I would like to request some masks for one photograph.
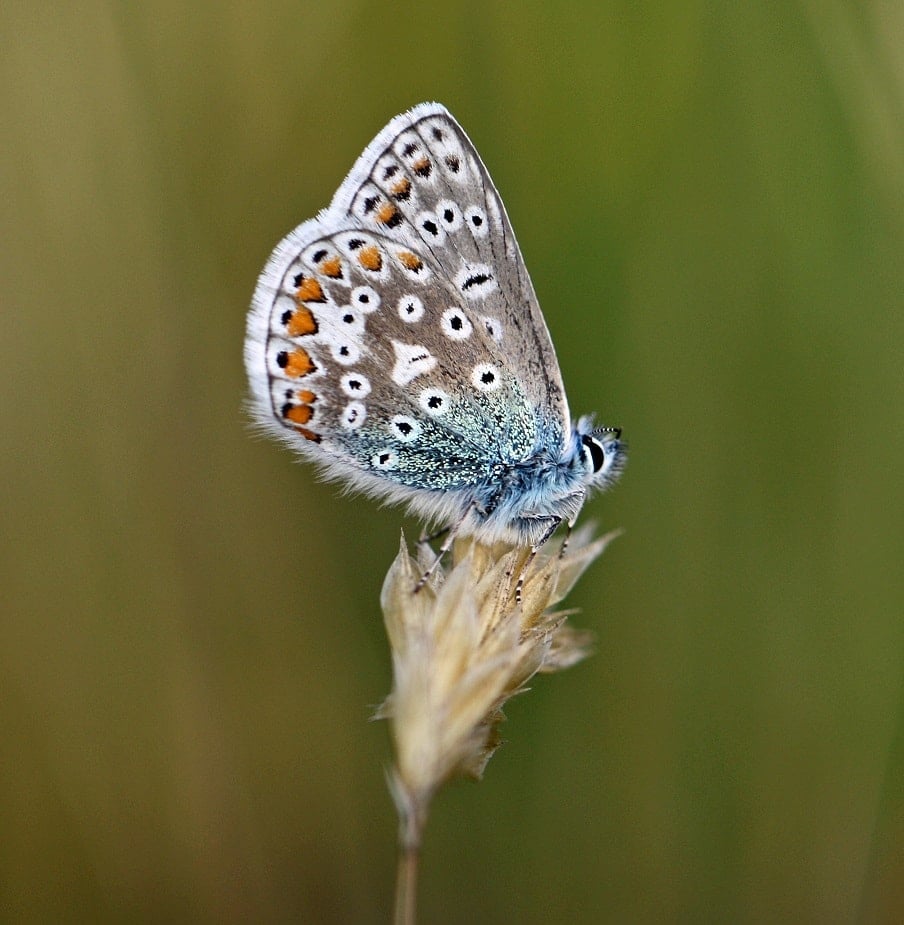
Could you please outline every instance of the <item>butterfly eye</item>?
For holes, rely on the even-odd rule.
[[[595,439],[588,435],[582,435],[582,442],[583,446],[582,453],[585,460],[594,473],[599,472],[605,464],[606,460],[606,455],[603,446]]]

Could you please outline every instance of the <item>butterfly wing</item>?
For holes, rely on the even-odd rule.
[[[559,446],[568,427],[568,413],[553,348],[504,209],[480,159],[460,127],[440,105],[425,104],[393,120],[366,149],[324,213],[296,228],[274,251],[258,282],[248,323],[245,355],[257,421],[325,468],[327,475],[395,500],[401,488],[410,494],[464,491],[532,453],[543,440]],[[437,515],[435,505],[424,512]]]
[[[503,203],[483,162],[464,130],[441,104],[424,103],[393,119],[367,148],[336,195],[332,208],[344,211],[362,224],[403,242],[428,249],[447,279],[454,283],[463,302],[492,327],[494,337],[556,441],[571,430],[567,402],[555,351],[542,313]]]

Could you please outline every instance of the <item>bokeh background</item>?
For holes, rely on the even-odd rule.
[[[624,426],[632,456],[622,484],[586,509],[604,527],[626,529],[571,597],[599,641],[595,657],[565,674],[541,679],[510,707],[506,739],[481,784],[458,783],[438,798],[427,832],[421,902],[423,922],[904,922],[904,580],[904,426],[904,12],[892,0],[780,0],[762,5],[709,2],[423,3],[24,3],[0,5],[0,193],[2,197],[0,717],[0,919],[11,922],[387,922],[392,901],[395,822],[383,775],[390,756],[386,728],[367,719],[390,685],[377,591],[398,544],[401,514],[338,495],[278,446],[252,438],[243,415],[243,322],[257,273],[279,237],[325,204],[367,141],[394,114],[426,98],[446,102],[475,141],[503,194],[553,334],[573,408]]]

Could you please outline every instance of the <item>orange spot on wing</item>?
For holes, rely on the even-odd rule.
[[[321,436],[303,427],[296,427],[295,430],[307,440],[318,443],[321,442]]]
[[[422,268],[423,264],[420,258],[411,252],[403,251],[398,254],[398,258],[402,265],[408,269],[414,271],[420,270]]]
[[[317,323],[312,313],[308,308],[302,306],[294,312],[293,312],[286,325],[288,334],[293,337],[298,337],[310,334],[316,333],[318,329]]]
[[[297,399],[301,402],[309,404],[315,402],[317,398],[315,393],[306,389],[296,392]]]
[[[412,164],[413,171],[420,176],[426,177],[430,174],[432,165],[430,161],[426,156],[422,156]]]
[[[391,187],[390,186],[390,191],[393,196],[400,199],[405,199],[409,195],[411,188],[411,183],[409,179],[404,177]]]
[[[313,413],[313,409],[305,404],[293,406],[285,412],[284,417],[288,420],[296,424],[301,425],[308,423]]]
[[[299,284],[296,294],[297,301],[302,302],[310,301],[317,302],[321,302],[325,301],[324,292],[319,282],[315,279],[311,277],[302,277]]]
[[[398,210],[394,204],[387,202],[381,205],[377,211],[376,216],[377,220],[383,224],[389,224],[398,216]]]
[[[327,276],[331,278],[340,278],[342,275],[342,267],[340,258],[337,256],[333,256],[324,259],[320,264],[321,271]]]
[[[308,353],[302,349],[297,349],[287,354],[284,369],[285,373],[294,378],[306,375],[313,371],[316,367]]]
[[[373,271],[379,271],[382,267],[382,258],[377,247],[373,245],[369,245],[361,250],[358,256],[359,263],[366,269]]]

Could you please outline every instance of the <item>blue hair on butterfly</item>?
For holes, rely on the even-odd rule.
[[[274,250],[258,281],[248,319],[245,354],[253,417],[261,427],[319,466],[326,477],[388,502],[406,504],[413,513],[458,535],[471,535],[483,542],[507,541],[538,548],[562,522],[573,525],[589,493],[615,481],[625,462],[618,428],[594,427],[590,417],[571,420],[556,355],[533,288],[501,200],[475,148],[453,117],[440,104],[424,103],[393,119],[366,148],[326,209],[291,232]]]

